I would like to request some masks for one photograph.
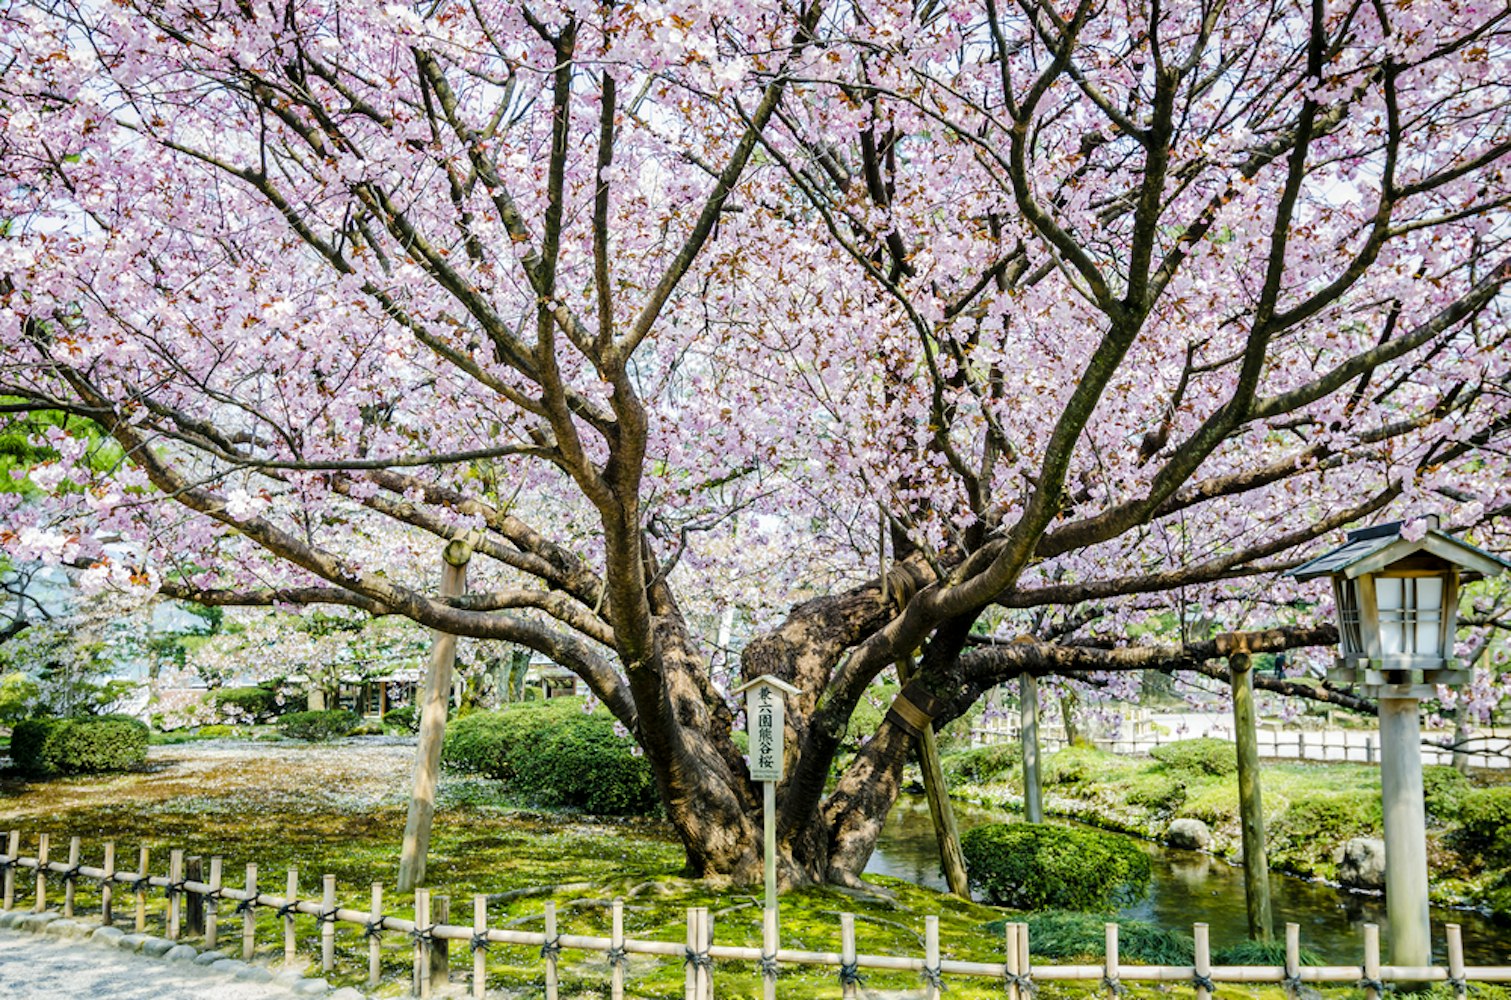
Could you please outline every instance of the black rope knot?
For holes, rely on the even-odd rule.
[[[60,872],[63,881],[68,882],[74,882],[79,878],[82,866],[79,864],[75,864]]]
[[[187,879],[181,879],[177,881],[171,881],[164,887],[166,896],[170,900],[186,892]]]
[[[139,894],[143,894],[151,888],[151,876],[143,876],[132,881],[132,892]]]
[[[545,940],[541,947],[540,955],[543,960],[555,961],[559,956],[561,951],[561,947],[559,943],[559,936]]]
[[[627,962],[627,952],[622,946],[615,948],[610,948],[607,952],[607,958],[611,967],[617,967],[623,965]]]
[[[255,909],[257,905],[257,900],[256,896],[250,896],[238,902],[235,908],[233,915],[238,916],[246,915]]]
[[[434,925],[422,928],[417,926],[411,931],[409,935],[413,941],[418,944],[428,944],[433,943],[434,939],[433,929]]]
[[[368,938],[376,938],[380,936],[384,928],[385,917],[381,916],[364,922],[363,927],[364,936]]]
[[[842,963],[839,968],[839,976],[841,984],[845,986],[854,985],[858,986],[863,982],[863,978],[859,971],[858,963],[853,962],[849,963]]]
[[[1204,989],[1210,993],[1216,991],[1216,985],[1210,975],[1208,975],[1197,972],[1193,974],[1192,982],[1194,987],[1198,989]]]
[[[761,974],[764,979],[774,980],[779,976],[780,972],[779,966],[775,955],[762,955],[758,962],[759,969]]]
[[[1016,987],[1022,995],[1032,998],[1037,995],[1037,985],[1030,975],[1026,973],[1020,975],[1008,969],[1005,973],[1005,979],[1008,985]]]
[[[707,953],[695,951],[694,949],[689,947],[684,950],[684,964],[689,965],[697,969],[710,969],[712,966],[712,959]]]
[[[1467,983],[1466,978],[1449,976],[1447,980],[1448,985],[1460,996],[1464,995],[1467,991]]]
[[[1370,978],[1367,974],[1363,974],[1357,983],[1358,987],[1367,991],[1373,991],[1377,994],[1383,994],[1384,990],[1384,984],[1382,980],[1374,978]]]
[[[1103,987],[1109,990],[1115,996],[1122,996],[1126,989],[1117,977],[1104,976],[1102,982]]]
[[[939,991],[944,989],[941,969],[937,967],[924,966],[921,973],[925,983],[929,987],[934,990]]]
[[[224,894],[224,887],[210,887],[202,894],[206,900],[213,901],[218,901],[222,899]]]
[[[328,910],[323,910],[317,914],[317,921],[321,923],[329,923],[334,924],[338,922],[338,910],[335,906]]]
[[[479,932],[474,932],[471,938],[470,947],[472,952],[483,951],[487,951],[490,944],[486,930]]]
[[[0,855],[0,875],[17,866],[17,859],[9,856]]]
[[[277,917],[281,918],[290,917],[297,912],[298,901],[294,900],[285,903],[279,906],[276,911]]]

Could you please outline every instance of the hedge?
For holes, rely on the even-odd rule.
[[[618,734],[612,716],[604,709],[584,714],[580,699],[564,698],[535,703],[518,703],[501,712],[476,712],[448,724],[442,752],[443,765],[454,771],[501,779],[508,793],[536,806],[573,808],[600,815],[642,815],[654,812],[660,803],[651,766],[636,753],[632,739]]]
[[[420,726],[421,714],[417,706],[411,704],[392,709],[382,716],[382,721],[385,725],[404,730],[410,733],[417,733]]]
[[[1040,824],[986,824],[969,830],[960,840],[969,882],[993,903],[1023,909],[1057,909],[1099,912],[1144,896],[1152,875],[1150,857],[1127,838],[1092,830]]]
[[[1220,776],[1234,774],[1237,768],[1235,744],[1222,740],[1204,737],[1179,741],[1154,748],[1151,752],[1151,756],[1173,770]]]
[[[284,736],[307,741],[328,741],[345,735],[358,725],[359,719],[355,713],[342,709],[290,713],[280,718],[278,726]]]
[[[1460,827],[1452,836],[1453,845],[1458,851],[1478,854],[1493,867],[1511,867],[1511,786],[1498,786],[1469,792],[1460,801],[1458,812]]]
[[[148,742],[148,727],[139,720],[126,716],[102,716],[97,717],[59,718],[46,717],[24,720],[16,724],[12,732],[10,753],[16,768],[24,773],[37,776],[91,773],[130,769],[144,764]]]

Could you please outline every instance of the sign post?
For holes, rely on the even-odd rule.
[[[760,676],[736,688],[734,694],[744,693],[746,697],[746,717],[749,740],[749,767],[751,779],[763,783],[765,908],[773,912],[777,910],[776,875],[776,813],[775,796],[776,784],[782,779],[785,750],[784,739],[784,695],[798,695],[799,688],[771,676]]]

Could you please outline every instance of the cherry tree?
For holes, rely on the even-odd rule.
[[[1268,625],[1253,650],[1327,645],[1333,637],[1274,575],[1349,522],[1436,509],[1493,544],[1511,504],[1505,465],[1508,100],[1506,15],[1471,4],[1210,3],[1164,6],[877,2],[803,5],[241,2],[210,8],[162,0],[102,5],[16,3],[0,16],[6,67],[0,79],[0,283],[5,409],[86,417],[124,451],[117,467],[96,469],[66,435],[31,477],[47,498],[1,496],[14,557],[97,561],[102,530],[144,545],[163,593],[211,605],[337,605],[535,650],[574,670],[645,749],[693,873],[749,881],[760,872],[760,795],[731,736],[736,710],[711,672],[713,621],[735,607],[752,627],[739,670],[795,683],[778,823],[784,881],[852,880],[866,863],[920,727],[957,718],[988,688],[1024,672],[1088,679],[1145,669],[1216,671],[1210,640],[1170,647],[1125,641],[1148,616],[1195,605],[1229,629]],[[850,715],[876,677],[896,668],[912,678],[868,742],[829,784]],[[472,546],[469,593],[435,597],[438,548],[456,538]],[[1266,677],[1272,689],[1353,704],[1349,694]],[[1016,642],[981,637],[984,614]]]

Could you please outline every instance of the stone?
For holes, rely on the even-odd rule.
[[[292,969],[282,969],[274,972],[274,980],[283,985],[291,987],[299,982],[303,981],[303,976],[299,971]]]
[[[163,957],[170,962],[192,962],[197,957],[198,953],[196,949],[191,946],[181,944],[171,948],[165,953]]]
[[[194,964],[202,966],[211,966],[216,962],[231,957],[220,951],[206,951],[199,953],[194,960]]]
[[[139,950],[147,940],[148,936],[144,934],[131,933],[127,934],[116,940],[116,946],[122,950],[130,952],[134,952]]]
[[[263,966],[244,963],[244,967],[236,972],[235,978],[240,981],[259,983],[270,982],[273,977],[271,972]]]
[[[164,938],[153,936],[148,936],[142,941],[141,952],[153,957],[161,957],[176,946],[174,942]]]
[[[1209,828],[1205,822],[1196,818],[1185,817],[1172,821],[1166,831],[1166,843],[1173,848],[1193,850],[1205,850],[1210,848],[1213,839]]]
[[[47,923],[42,930],[46,933],[62,937],[74,938],[83,937],[87,929],[76,921],[69,919],[60,919]]]
[[[328,982],[322,978],[317,979],[303,979],[292,987],[292,992],[300,996],[313,996],[326,994],[330,989]]]
[[[1337,867],[1337,877],[1340,883],[1349,888],[1373,891],[1383,891],[1385,886],[1386,854],[1384,840],[1377,838],[1352,838],[1344,844],[1343,856]]]
[[[239,960],[227,958],[222,958],[211,965],[210,969],[215,972],[227,975],[236,975],[243,969],[247,967],[247,963]]]
[[[0,928],[7,929],[11,928],[14,924],[23,915],[18,911],[12,910],[0,912]]]
[[[118,946],[118,942],[125,936],[125,932],[112,926],[102,926],[97,928],[90,934],[90,938],[95,941],[112,946]]]
[[[35,933],[39,932],[50,923],[60,919],[60,914],[50,911],[39,913],[29,913],[16,923],[16,928]]]
[[[347,987],[336,991],[330,996],[329,1000],[366,1000],[363,994],[353,987]]]

